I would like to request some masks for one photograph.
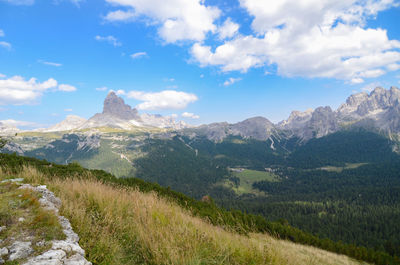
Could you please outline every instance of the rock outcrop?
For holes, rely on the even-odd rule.
[[[31,242],[15,242],[9,247],[10,255],[9,260],[23,259],[28,258],[24,265],[62,265],[60,264],[69,265],[88,265],[93,264],[85,259],[85,252],[79,245],[79,236],[74,232],[68,219],[58,214],[61,204],[61,200],[58,198],[50,191],[44,185],[35,187],[28,184],[23,184],[19,189],[31,189],[41,194],[42,196],[39,201],[42,207],[50,211],[53,211],[56,215],[63,229],[66,239],[64,240],[53,240],[51,249],[37,256],[29,257],[33,251]]]
[[[125,103],[123,99],[117,96],[114,92],[110,92],[104,101],[103,110],[102,114],[109,115],[119,118],[123,120],[140,120],[137,109],[133,108],[126,104]]]

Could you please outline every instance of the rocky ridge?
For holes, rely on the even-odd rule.
[[[118,128],[126,130],[132,130],[135,126],[140,127],[148,127],[165,128],[180,129],[188,126],[181,122],[177,122],[171,117],[166,117],[159,115],[144,114],[140,115],[137,110],[138,109],[132,108],[126,104],[122,98],[117,96],[114,92],[110,92],[104,101],[103,112],[96,114],[76,129],[82,129],[100,127],[105,127]]]
[[[0,136],[5,136],[12,135],[21,131],[21,130],[16,127],[9,124],[3,123],[5,122],[0,122]]]
[[[46,129],[42,130],[44,132],[48,132],[67,131],[72,130],[77,128],[83,125],[87,120],[81,117],[74,115],[68,115],[66,118],[66,119],[59,123]]]
[[[24,179],[12,179],[4,181],[10,181],[20,185],[19,189],[31,189],[41,194],[42,196],[39,200],[39,202],[44,209],[51,211],[57,216],[66,237],[66,240],[55,240],[51,241],[51,249],[37,256],[30,256],[33,252],[32,244],[28,239],[25,241],[15,241],[10,246],[0,249],[0,257],[8,256],[8,261],[13,261],[21,259],[26,259],[25,265],[89,265],[93,264],[84,258],[85,252],[79,245],[79,237],[73,230],[69,221],[64,217],[59,215],[59,209],[61,205],[61,200],[54,195],[51,191],[49,191],[45,185],[35,187],[29,184],[18,184]],[[5,262],[1,257],[0,264]],[[2,230],[8,227],[1,227]]]
[[[388,90],[378,86],[370,94],[363,92],[349,96],[346,101],[337,110],[333,110],[329,107],[319,107],[314,110],[309,109],[304,112],[293,111],[287,120],[274,124],[264,117],[255,117],[233,124],[223,122],[191,127],[182,122],[177,122],[171,117],[165,117],[160,115],[140,114],[136,109],[132,108],[113,92],[109,93],[104,102],[103,112],[96,114],[87,121],[76,116],[69,116],[66,121],[52,127],[47,131],[54,131],[64,129],[78,130],[91,128],[104,127],[117,128],[127,130],[131,130],[138,127],[149,128],[167,128],[178,130],[178,134],[182,134],[191,137],[204,136],[213,141],[221,141],[230,135],[252,138],[264,141],[274,136],[279,139],[282,135],[287,138],[298,137],[302,143],[310,139],[322,137],[346,128],[362,128],[382,132],[390,136],[400,134],[400,90],[396,87],[392,87]]]

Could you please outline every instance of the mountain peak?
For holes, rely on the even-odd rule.
[[[137,119],[138,117],[138,111],[134,108],[132,109],[129,105],[125,104],[124,100],[120,97],[117,96],[115,92],[111,91],[107,96],[104,101],[103,110],[103,114],[108,114],[119,118],[124,120],[128,120]]]
[[[65,119],[59,123],[44,130],[42,131],[48,132],[61,131],[65,131],[77,129],[79,127],[85,122],[86,122],[86,119],[75,115],[67,115]]]

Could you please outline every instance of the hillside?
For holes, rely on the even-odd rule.
[[[0,155],[3,174],[24,178],[31,183],[45,183],[65,202],[60,212],[70,219],[75,231],[82,237],[80,243],[88,252],[89,260],[97,264],[107,264],[106,259],[114,259],[117,252],[122,256],[129,255],[128,259],[134,257],[125,251],[128,245],[138,252],[133,256],[152,264],[158,264],[154,260],[163,255],[185,259],[190,258],[218,260],[223,264],[244,264],[240,262],[249,259],[252,264],[264,264],[260,261],[275,264],[299,264],[297,260],[306,260],[303,264],[321,264],[317,254],[307,254],[312,248],[297,245],[284,241],[278,241],[267,234],[280,238],[285,238],[295,242],[311,245],[378,264],[397,264],[398,260],[382,252],[318,238],[280,222],[269,222],[259,216],[244,214],[238,211],[227,211],[217,207],[210,198],[203,201],[197,201],[166,188],[134,178],[126,179],[119,179],[103,171],[95,170],[87,170],[74,163],[67,166],[58,165],[39,160],[12,155]],[[182,241],[195,243],[196,257],[187,257],[178,251],[182,245]],[[331,254],[320,254],[324,264],[349,264],[348,261],[332,258]],[[94,234],[106,235],[111,234],[109,240],[104,241],[99,238],[93,239]],[[174,233],[181,233],[183,238],[177,239],[169,230],[173,228]],[[197,242],[198,237],[206,240],[205,246]],[[154,253],[152,240],[156,240],[157,251]],[[249,246],[256,254],[248,256]],[[146,224],[156,226],[157,229],[148,229]],[[125,229],[132,229],[132,233],[124,233]],[[232,238],[238,238],[238,244],[232,242]],[[166,238],[160,239],[158,230]],[[198,223],[207,228],[197,227]],[[135,220],[128,223],[124,219]],[[146,233],[139,234],[141,228]],[[291,263],[292,258],[296,258],[296,262]],[[143,197],[143,204],[138,200]],[[172,246],[169,240],[174,240]],[[170,248],[175,245],[178,249]],[[187,228],[194,228],[195,232]]]
[[[275,239],[265,234],[253,233],[242,235],[228,229],[223,229],[195,216],[175,203],[152,192],[143,193],[136,188],[132,188],[110,185],[98,180],[93,176],[85,174],[71,178],[61,178],[44,174],[32,167],[26,166],[17,175],[2,170],[1,179],[11,175],[22,178],[27,182],[37,184],[47,184],[62,200],[61,214],[69,218],[75,230],[81,238],[79,243],[86,251],[86,258],[94,264],[269,264],[360,264],[354,260],[311,247],[307,247],[280,240]]]

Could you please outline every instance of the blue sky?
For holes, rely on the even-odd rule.
[[[376,86],[399,86],[400,74],[400,14],[399,1],[389,0],[378,1],[370,0],[355,1],[347,0],[286,0],[278,1],[242,0],[238,1],[198,0],[107,0],[103,1],[73,0],[0,0],[0,120],[9,120],[22,128],[45,127],[63,120],[66,115],[73,114],[87,118],[102,110],[102,103],[109,90],[115,90],[132,106],[137,106],[140,112],[159,113],[166,115],[176,114],[178,118],[192,124],[199,124],[221,121],[236,122],[252,116],[264,116],[274,122],[286,119],[292,110],[303,110],[328,105],[335,109],[352,93],[366,91]]]

